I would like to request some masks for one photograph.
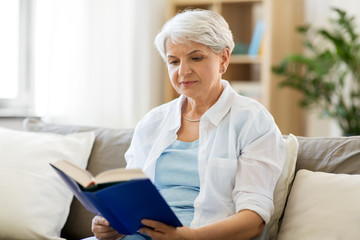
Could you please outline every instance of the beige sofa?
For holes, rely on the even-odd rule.
[[[326,175],[324,180],[321,174],[319,178],[316,172],[314,177],[311,172],[305,172],[305,176],[309,173],[314,178],[310,179],[311,195],[306,196],[306,190],[297,188],[295,193],[290,190],[290,198],[292,206],[287,205],[282,223],[279,239],[332,239],[320,237],[322,233],[318,233],[316,229],[321,227],[321,231],[334,236],[334,239],[352,239],[351,237],[345,238],[337,236],[344,231],[350,232],[344,224],[350,219],[344,219],[344,215],[336,219],[338,209],[326,209],[318,210],[323,206],[317,206],[318,202],[311,202],[310,200],[316,200],[316,193],[320,193],[322,189],[329,189],[329,186],[324,186],[328,183],[334,187],[334,191],[340,191],[344,190],[347,192],[339,194],[336,192],[331,193],[334,199],[338,196],[346,198],[346,195],[349,191],[342,187],[338,188],[339,181],[331,181],[333,175]],[[334,178],[341,176],[348,177],[350,176],[341,174],[349,174],[354,175],[356,179],[350,179],[350,182],[356,184],[351,187],[356,187],[358,176],[353,174],[360,174],[360,136],[353,137],[319,138],[297,137],[299,145],[295,173],[304,168],[311,171],[330,173],[335,173]],[[95,141],[90,158],[87,169],[94,174],[96,174],[107,169],[125,166],[125,161],[123,156],[130,143],[133,130],[96,128],[88,127],[58,125],[44,123],[36,119],[27,119],[24,123],[24,130],[35,132],[50,132],[64,134],[79,132],[94,131],[96,136]],[[84,209],[76,199],[74,199],[71,206],[71,210],[65,225],[62,231],[62,237],[69,239],[78,239],[91,236],[90,230],[92,215]],[[310,209],[293,209],[305,202],[304,199],[310,201],[310,205]],[[298,217],[300,222],[292,222],[288,219],[294,213],[305,216]],[[335,224],[338,221],[338,228],[325,224],[326,219],[335,219]],[[348,199],[350,201],[340,205],[346,205],[347,207],[356,208],[353,212],[357,213],[356,203]],[[313,216],[324,214],[317,219],[311,216],[312,221],[301,223],[301,218],[310,219],[309,214]],[[290,187],[304,180],[304,178],[297,180],[297,175],[293,184],[292,179],[289,180]],[[360,192],[359,187],[350,192]],[[313,237],[306,236],[313,231]],[[332,212],[331,217],[327,217],[326,214]],[[355,221],[359,218],[355,217],[351,219]],[[301,233],[303,237],[295,237]],[[317,221],[320,226],[315,226]],[[300,196],[296,195],[299,190]],[[358,227],[360,222],[356,222]],[[354,201],[357,200],[355,195]],[[264,239],[270,238],[265,236]],[[310,227],[307,223],[311,223]]]

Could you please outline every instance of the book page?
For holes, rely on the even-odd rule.
[[[141,169],[131,169],[117,168],[119,169],[114,169],[103,172],[97,175],[94,179],[95,183],[98,184],[113,182],[128,181],[134,179],[142,179],[147,178],[146,176]]]
[[[70,177],[82,186],[86,187],[92,183],[93,181],[93,177],[91,173],[86,170],[83,169],[74,164],[69,161],[63,159],[55,162],[53,165]]]

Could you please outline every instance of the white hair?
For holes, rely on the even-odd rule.
[[[219,54],[225,48],[229,49],[231,54],[234,47],[234,43],[233,36],[228,24],[222,16],[215,12],[208,10],[197,9],[193,10],[186,10],[178,14],[172,18],[164,25],[162,29],[157,35],[155,39],[155,44],[162,58],[166,61],[166,42],[169,38],[174,43],[183,43],[190,41],[202,44],[211,48],[215,53]]]

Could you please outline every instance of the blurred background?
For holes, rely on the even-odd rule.
[[[355,21],[360,27],[360,1],[355,0],[170,0],[0,0],[0,126],[21,130],[24,117],[37,117],[52,123],[119,128],[133,128],[143,115],[152,108],[176,97],[168,81],[165,65],[153,44],[154,38],[166,21],[177,12],[189,7],[211,9],[222,14],[228,22],[234,34],[236,46],[228,72],[224,76],[239,93],[257,99],[272,113],[282,132],[305,136],[341,136],[342,132],[334,120],[319,117],[320,109],[303,109],[297,104],[302,95],[294,90],[278,87],[281,77],[274,74],[270,68],[279,63],[288,54],[304,52],[301,36],[296,32],[295,27],[310,23],[316,27],[328,27],[334,14],[331,7],[338,7],[355,16]]]

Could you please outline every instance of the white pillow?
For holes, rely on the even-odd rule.
[[[294,178],[298,149],[298,143],[297,139],[293,134],[289,134],[286,140],[286,160],[284,164],[282,172],[277,182],[274,192],[274,196],[273,200],[274,204],[274,212],[268,224],[267,225],[268,239],[276,239],[278,231],[279,221],[283,213],[290,186]]]
[[[324,239],[329,240],[342,239],[351,240],[359,239],[360,235],[360,230],[359,226],[360,220],[360,175],[335,174],[319,172],[313,172],[306,170],[300,170],[296,175],[294,183],[290,193],[284,216],[280,230],[278,240],[304,240],[315,240]]]
[[[55,161],[63,158],[67,159],[84,168],[85,168],[92,148],[95,137],[93,132],[78,133],[66,135],[60,135],[49,133],[38,133],[17,131],[3,128],[0,129],[0,239],[59,239],[60,232],[66,221],[73,196],[63,182],[49,164]]]

